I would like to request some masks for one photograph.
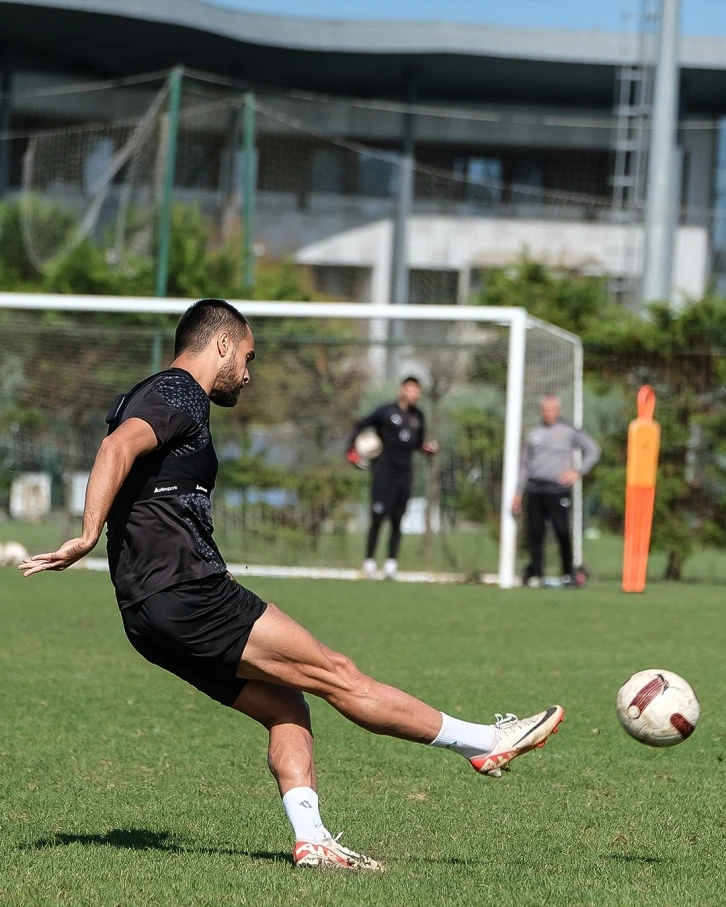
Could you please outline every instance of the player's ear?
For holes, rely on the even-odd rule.
[[[226,331],[222,331],[217,337],[217,351],[220,357],[225,358],[228,354],[232,345],[231,339],[229,333]]]

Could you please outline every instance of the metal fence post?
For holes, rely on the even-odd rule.
[[[242,186],[243,208],[243,284],[246,289],[252,288],[255,283],[254,222],[257,173],[256,126],[256,108],[254,91],[247,91],[244,97],[243,142]]]
[[[171,231],[171,220],[175,173],[179,119],[183,73],[183,68],[179,66],[174,68],[169,78],[168,116],[169,120],[164,181],[159,226],[159,236],[157,258],[155,296],[164,298],[167,292]]]

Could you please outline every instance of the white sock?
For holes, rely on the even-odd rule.
[[[283,806],[294,831],[296,841],[309,841],[316,842],[332,838],[320,818],[317,793],[309,787],[298,787],[290,790],[283,797]]]
[[[468,759],[473,757],[491,752],[495,745],[497,737],[495,726],[466,722],[441,713],[443,722],[439,734],[430,745],[450,749]]]

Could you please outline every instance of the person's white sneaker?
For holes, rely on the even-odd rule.
[[[377,567],[375,559],[365,559],[363,565],[362,571],[364,579],[375,579],[376,575]]]
[[[385,562],[384,567],[384,578],[387,580],[395,580],[397,576],[397,572],[398,566],[397,560],[388,558]]]
[[[542,585],[542,581],[540,577],[532,576],[527,579],[526,583],[527,587],[532,588],[540,588]]]
[[[381,872],[385,871],[385,866],[371,858],[348,849],[339,844],[340,835],[321,842],[315,842],[297,841],[293,851],[293,864],[297,868],[336,869],[359,870]]]
[[[520,720],[510,712],[505,716],[497,715],[496,727],[498,731],[498,738],[491,752],[470,758],[470,763],[478,773],[498,777],[497,772],[508,765],[512,759],[534,749],[543,747],[551,734],[556,733],[559,725],[564,719],[564,711],[561,706],[555,705],[536,715]]]

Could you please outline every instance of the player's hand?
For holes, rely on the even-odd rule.
[[[580,477],[580,475],[578,471],[574,469],[568,469],[563,472],[560,477],[560,483],[566,487],[570,487],[578,481]]]
[[[354,448],[350,448],[346,454],[346,458],[348,462],[355,466],[359,466],[361,462],[362,458]]]
[[[523,496],[520,494],[516,494],[512,502],[512,512],[515,516],[519,515],[522,511],[522,504]]]
[[[40,554],[27,558],[17,567],[27,577],[46,570],[59,571],[64,570],[88,554],[95,546],[98,541],[79,537],[66,542],[55,552]]]
[[[429,441],[423,443],[421,449],[424,454],[428,456],[434,456],[439,453],[440,449],[440,444],[436,441]]]

